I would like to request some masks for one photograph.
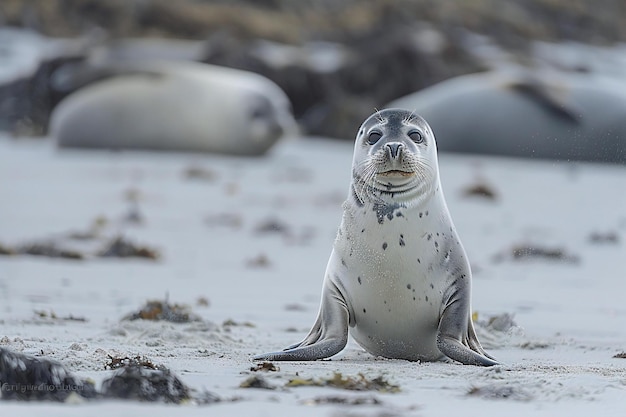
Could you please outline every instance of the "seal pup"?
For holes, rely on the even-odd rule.
[[[296,124],[291,114],[289,100],[282,90],[270,80],[254,73],[210,65],[190,62],[154,62],[142,61],[119,70],[115,76],[89,85],[67,96],[52,113],[51,132],[60,147],[194,151],[241,155],[259,155],[265,153],[282,135],[295,131]]]
[[[477,338],[471,318],[471,274],[469,262],[449,214],[440,182],[435,138],[431,129],[423,118],[407,110],[387,109],[371,115],[361,126],[356,138],[349,195],[343,206],[343,216],[326,270],[318,318],[307,337],[301,342],[282,351],[255,356],[254,360],[315,360],[329,357],[341,351],[347,343],[348,331],[363,348],[373,355],[415,361],[435,361],[446,357],[465,364],[489,366],[499,363],[484,351]]]

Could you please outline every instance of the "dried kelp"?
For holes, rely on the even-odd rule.
[[[525,391],[523,388],[506,384],[492,384],[479,387],[477,386],[473,386],[468,390],[467,395],[492,400],[504,400],[525,401],[529,401],[532,399],[532,395]]]
[[[249,377],[245,380],[238,386],[241,388],[256,388],[260,389],[273,390],[277,389],[277,387],[269,383],[266,379],[258,375],[254,375]]]
[[[250,368],[250,371],[255,372],[261,371],[268,372],[276,372],[280,370],[280,368],[274,364],[270,362],[261,362],[263,363],[259,363],[254,366]]]
[[[156,260],[161,256],[158,250],[149,247],[136,245],[120,236],[113,239],[105,245],[105,246],[97,255],[101,257],[119,257],[123,258],[134,257]]]
[[[191,312],[190,308],[185,305],[171,304],[166,300],[149,300],[139,311],[126,315],[122,320],[136,320],[140,319],[144,320],[163,321],[167,321],[177,323],[186,323],[196,321],[203,321],[200,317]]]
[[[149,359],[145,357],[138,355],[134,357],[130,357],[126,356],[125,357],[108,355],[109,361],[104,365],[105,370],[113,370],[125,367],[134,366],[138,366],[147,368],[152,369],[159,369],[160,367],[156,365]]]
[[[338,388],[357,391],[374,391],[390,393],[395,393],[400,391],[400,387],[396,385],[391,384],[381,376],[371,379],[360,373],[355,377],[349,376],[343,376],[340,372],[335,372],[331,378],[315,378],[305,379],[299,378],[291,379],[286,385],[286,387],[315,386],[322,386]]]

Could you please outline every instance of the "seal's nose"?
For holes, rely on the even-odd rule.
[[[392,159],[397,159],[401,152],[404,146],[402,143],[398,142],[391,142],[386,144],[386,146],[389,152]]]

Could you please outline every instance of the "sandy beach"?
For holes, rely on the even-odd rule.
[[[143,356],[172,370],[188,387],[213,393],[222,400],[210,405],[102,401],[71,404],[0,402],[4,415],[38,416],[119,415],[312,416],[464,416],[593,415],[616,416],[626,415],[626,359],[613,357],[626,350],[625,260],[626,218],[626,166],[526,160],[440,154],[442,183],[451,214],[471,261],[473,272],[473,304],[480,341],[504,365],[484,368],[448,363],[416,363],[372,357],[351,341],[343,352],[327,361],[278,363],[279,371],[253,372],[252,354],[280,349],[303,338],[315,319],[324,272],[349,186],[353,144],[316,138],[294,139],[279,143],[267,157],[255,159],[204,155],[139,152],[58,151],[51,140],[13,140],[0,136],[0,244],[10,248],[50,240],[82,254],[81,260],[27,255],[0,256],[0,347],[57,360],[77,375],[100,383],[114,371],[105,369],[110,356]],[[331,387],[284,387],[292,379],[331,378],[336,371],[347,377],[383,378],[400,389],[396,392],[357,392]],[[141,308],[149,300],[162,300],[187,305],[200,320],[187,323],[121,319]],[[120,236],[157,254],[159,259],[100,257],[102,245]],[[239,388],[252,375],[261,375],[274,389]]]

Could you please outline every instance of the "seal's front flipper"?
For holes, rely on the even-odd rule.
[[[437,339],[437,348],[447,357],[467,365],[488,366],[498,365],[499,363],[484,351],[477,338],[471,320],[468,316],[469,308],[463,301],[468,299],[468,297],[455,297],[459,294],[454,294],[451,298],[451,302],[446,306],[442,314],[439,325]]]
[[[342,350],[347,344],[349,316],[348,309],[345,299],[337,287],[331,282],[327,280],[324,286],[321,305],[317,320],[306,338],[301,342],[291,346],[282,351],[263,354],[254,356],[252,360],[287,361],[308,361],[326,358],[334,355]]]
[[[279,361],[309,361],[321,359],[329,357],[341,351],[345,347],[346,342],[339,339],[331,339],[327,340],[321,341],[312,345],[276,352],[262,354],[254,356],[252,360]]]

